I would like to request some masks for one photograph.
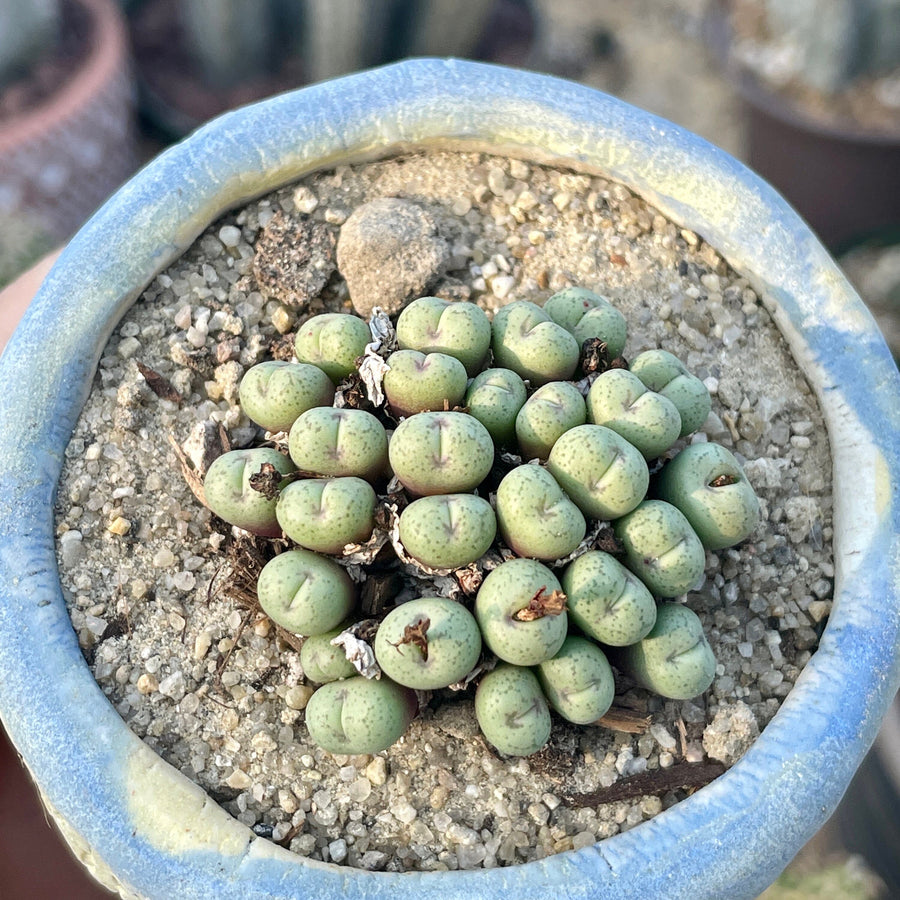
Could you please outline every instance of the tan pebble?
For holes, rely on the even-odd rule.
[[[292,709],[299,710],[305,709],[314,690],[308,685],[303,684],[289,687],[285,695],[285,704]]]
[[[377,755],[366,767],[365,774],[370,783],[376,786],[380,786],[385,784],[387,779],[387,768],[385,759]]]
[[[293,815],[299,808],[299,804],[297,798],[290,791],[283,789],[279,789],[277,796],[279,805],[282,810],[289,815]]]
[[[572,202],[572,195],[568,192],[564,191],[560,191],[555,194],[552,199],[553,205],[561,212]]]
[[[230,731],[237,727],[239,723],[239,717],[237,712],[232,709],[227,709],[222,716],[222,724],[223,728]]]
[[[235,769],[226,780],[226,784],[230,787],[237,790],[245,790],[252,786],[252,780],[247,773],[240,769]]]
[[[449,792],[447,788],[443,786],[437,786],[431,793],[429,800],[429,804],[432,809],[437,810],[442,809],[446,802],[449,796]]]
[[[531,173],[531,170],[527,163],[521,160],[513,159],[509,163],[509,171],[512,178],[522,181],[528,179]]]
[[[193,656],[194,660],[200,660],[206,655],[210,648],[212,640],[210,633],[206,631],[202,631],[197,636],[194,643]]]
[[[301,185],[295,191],[292,198],[294,205],[298,212],[308,215],[315,211],[319,204],[318,198],[309,186]]]
[[[288,333],[293,328],[294,322],[294,318],[290,312],[286,307],[279,305],[274,312],[271,317],[272,324],[281,335]]]
[[[807,612],[814,622],[820,622],[831,612],[831,602],[822,600],[812,600],[807,608]]]
[[[145,695],[158,691],[159,685],[157,678],[153,675],[148,673],[144,673],[138,678],[137,685],[138,692]]]
[[[266,637],[268,636],[271,630],[271,622],[266,616],[256,621],[253,626],[253,631],[257,636]]]
[[[131,527],[131,522],[127,519],[121,516],[116,516],[110,523],[106,529],[111,533],[120,536],[126,535],[129,531]]]

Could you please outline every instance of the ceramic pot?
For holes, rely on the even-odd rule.
[[[458,61],[418,60],[328,82],[245,108],[214,121],[146,167],[78,233],[53,269],[0,360],[0,497],[0,710],[9,733],[75,850],[97,876],[129,897],[236,898],[392,898],[421,893],[436,898],[752,898],[768,885],[834,809],[870,744],[900,681],[900,605],[897,588],[900,456],[900,375],[870,316],[817,239],[774,190],[726,154],[677,127],[588,88],[541,75]],[[88,391],[102,347],[122,314],[159,270],[171,263],[219,213],[319,168],[388,155],[415,147],[480,150],[597,173],[622,181],[677,223],[702,235],[761,293],[818,398],[828,426],[834,462],[836,602],[821,644],[776,716],[741,761],[716,781],[645,824],[590,847],[511,868],[438,873],[376,874],[302,859],[251,833],[133,735],[102,694],[83,659],[63,601],[54,557],[53,497],[66,444]]]
[[[86,19],[88,50],[82,63],[63,86],[43,102],[5,124],[0,133],[0,214],[6,217],[25,218],[55,241],[67,239],[135,169],[138,162],[134,129],[134,93],[130,70],[128,41],[122,14],[114,0],[71,0],[78,15]]]

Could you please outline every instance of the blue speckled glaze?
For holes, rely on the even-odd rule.
[[[729,156],[688,132],[583,86],[529,73],[454,61],[419,60],[318,85],[225,115],[156,159],[108,202],[73,240],[51,273],[0,360],[0,707],[4,724],[81,858],[124,895],[157,898],[391,898],[413,896],[494,900],[565,898],[751,899],[769,884],[836,806],[900,683],[900,604],[898,600],[898,479],[900,475],[900,380],[887,348],[863,306],[807,227],[774,191]],[[588,848],[517,867],[473,872],[406,874],[368,873],[304,860],[252,835],[134,737],[102,695],[83,660],[61,596],[55,562],[52,506],[64,449],[88,391],[100,350],[123,312],[151,279],[221,212],[320,167],[386,155],[415,146],[483,149],[542,162],[554,161],[621,180],[679,223],[703,236],[761,291],[823,406],[835,460],[836,603],[820,647],[775,718],[741,761],[720,779],[647,823]]]

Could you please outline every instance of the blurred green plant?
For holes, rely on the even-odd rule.
[[[752,40],[747,50],[756,61],[748,60],[754,68],[761,68],[777,78],[791,77],[809,88],[829,94],[842,90],[858,79],[885,75],[900,66],[900,0],[733,0],[735,14],[739,21],[762,24],[766,37],[762,44]],[[766,47],[759,56],[760,46]]]
[[[29,268],[54,247],[56,242],[43,226],[27,214],[17,216],[14,228],[8,225],[0,227],[0,290],[10,283],[20,274]]]
[[[796,871],[791,867],[779,877],[777,881],[760,896],[759,900],[826,900],[831,897],[843,900],[887,900],[881,884],[869,871],[859,864],[858,859],[852,857],[848,860],[829,864],[813,872]]]
[[[211,87],[228,88],[246,79],[270,73],[288,54],[302,57],[309,81],[318,81],[406,55],[466,55],[478,41],[495,0],[291,0],[185,0],[180,5],[181,25]]]
[[[799,77],[813,88],[828,92],[839,90],[858,77],[881,74],[900,64],[900,2],[896,0],[767,0],[767,11],[771,29],[794,42],[801,52]]]

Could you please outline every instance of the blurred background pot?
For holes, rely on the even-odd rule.
[[[756,79],[746,75],[739,80],[740,91],[746,105],[746,157],[750,165],[778,189],[809,223],[830,250],[838,253],[859,242],[900,224],[900,134],[874,133],[849,122],[841,126],[822,123],[773,92],[765,90]]]
[[[745,157],[751,166],[779,190],[813,228],[830,250],[840,252],[883,231],[900,226],[900,4],[891,0],[713,0],[706,25],[714,50],[732,74],[745,106]]]
[[[126,4],[137,69],[142,116],[164,139],[178,139],[211,117],[239,105],[292,88],[410,56],[459,56],[522,64],[530,52],[539,23],[532,0],[470,0],[461,14],[459,0],[132,0]]]
[[[133,124],[134,108],[127,35],[121,11],[114,0],[57,0],[26,3],[16,0],[0,0],[0,215],[18,220],[19,229],[4,229],[0,238],[0,285],[48,249],[66,238],[135,170],[137,158]]]
[[[870,745],[900,681],[900,605],[894,573],[899,562],[897,490],[900,468],[900,376],[873,321],[830,257],[798,216],[770,187],[724,153],[680,128],[590,89],[546,76],[458,61],[419,60],[331,81],[239,110],[214,121],[146,167],[77,234],[54,267],[0,359],[0,492],[11,500],[0,512],[0,709],[5,727],[76,853],[102,881],[128,897],[288,898],[297,896],[396,898],[417,890],[437,898],[648,898],[752,898],[765,888],[833,811]],[[819,647],[778,713],[739,763],[711,784],[650,821],[595,845],[512,868],[438,873],[373,873],[308,861],[252,834],[130,732],[97,686],[80,652],[59,587],[54,550],[53,498],[66,443],[88,392],[102,347],[120,317],[149,281],[222,212],[319,168],[428,147],[479,150],[598,173],[623,182],[677,223],[699,234],[750,280],[771,311],[822,406],[834,457],[836,602]]]

